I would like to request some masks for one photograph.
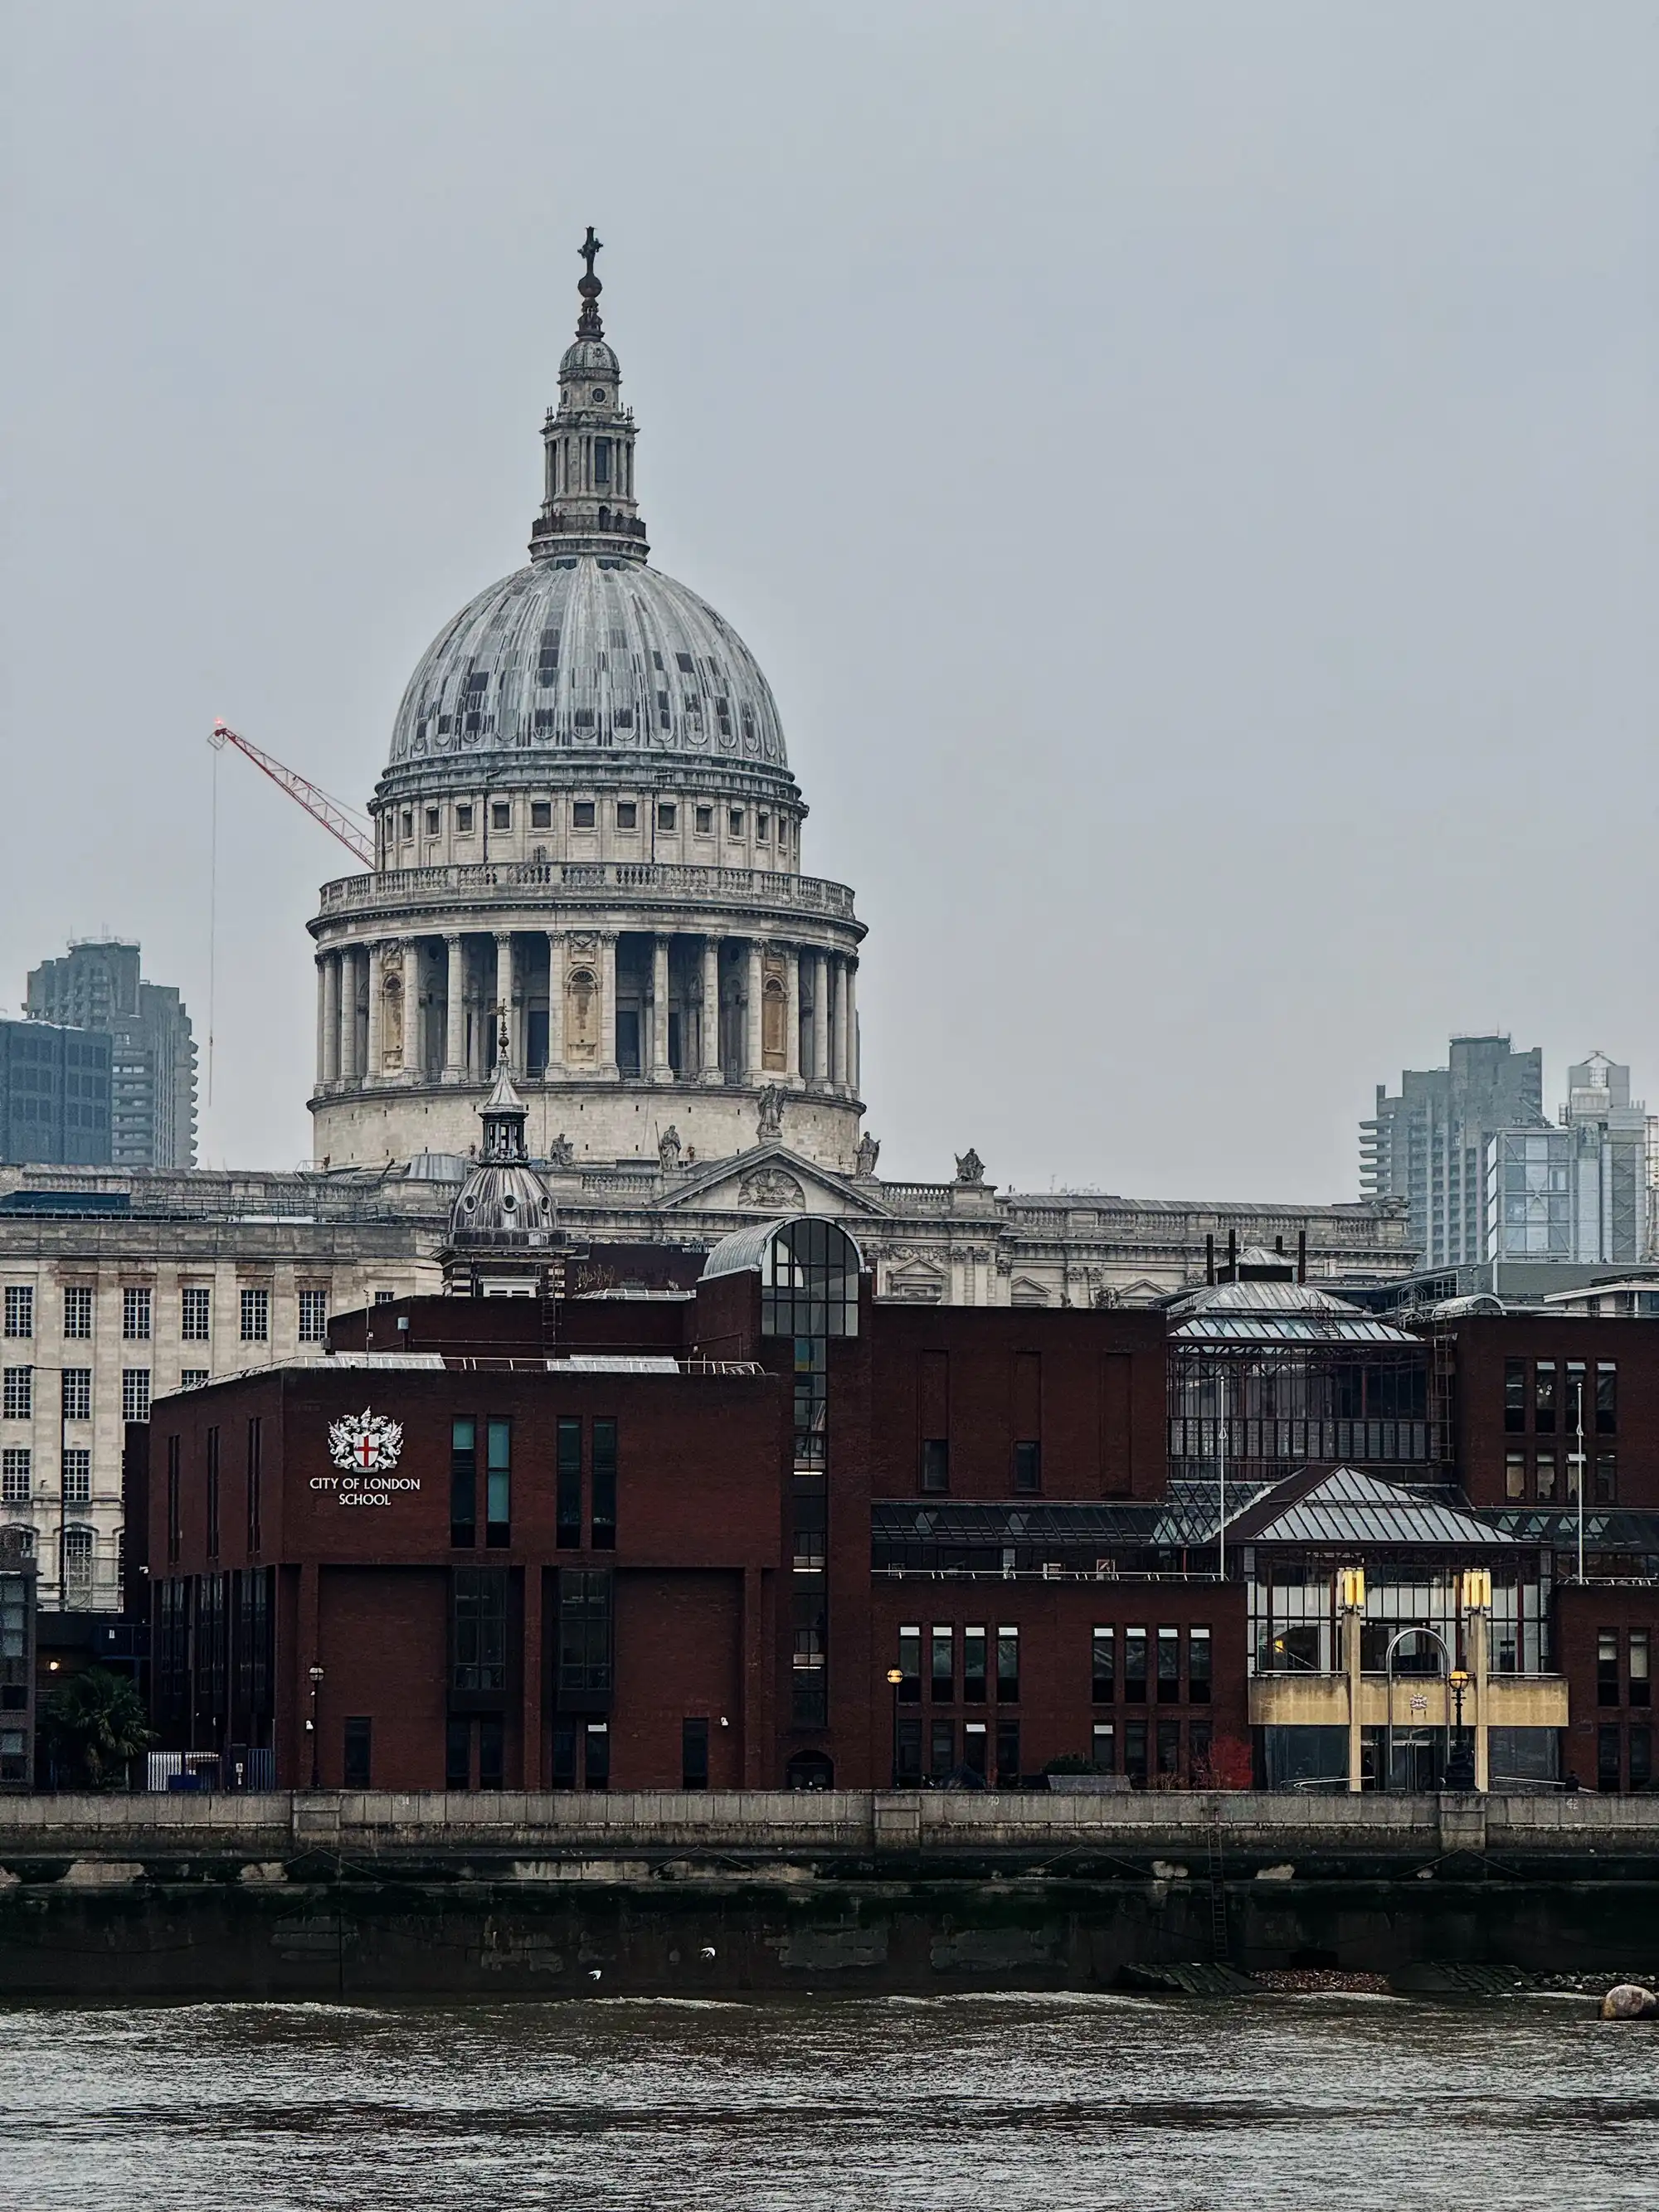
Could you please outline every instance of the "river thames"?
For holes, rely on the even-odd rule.
[[[1443,2005],[1373,1996],[1205,2001],[1103,1994],[708,2002],[613,2000],[447,2008],[247,2004],[92,2010],[11,2009],[0,2033],[0,2101],[7,2115],[0,2204],[23,2212],[494,2212],[494,2208],[719,2208],[726,2212],[848,2212],[1194,2208],[1434,2208],[1652,2205],[1659,2154],[1659,2028],[1602,2027],[1583,1999]]]

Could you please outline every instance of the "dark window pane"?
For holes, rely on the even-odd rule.
[[[902,1626],[898,1631],[896,1663],[902,1679],[896,1688],[899,1702],[919,1702],[921,1698],[921,1632],[920,1626]]]
[[[1509,1432],[1524,1431],[1527,1425],[1527,1362],[1522,1358],[1508,1358],[1504,1364],[1504,1428]]]
[[[914,1787],[921,1781],[922,1771],[922,1723],[918,1717],[900,1719],[896,1741],[895,1780],[897,1786]]]
[[[582,1425],[580,1419],[562,1417],[557,1420],[556,1479],[556,1545],[560,1548],[580,1548],[581,1544],[581,1492]]]
[[[1619,1672],[1619,1638],[1617,1630],[1604,1629],[1598,1632],[1597,1644],[1597,1703],[1602,1705],[1617,1705],[1620,1703]]]
[[[1145,1722],[1133,1721],[1126,1723],[1124,1729],[1124,1771],[1138,1787],[1144,1787],[1147,1778],[1147,1725]]]
[[[1017,1719],[1000,1718],[996,1725],[996,1778],[999,1786],[1005,1788],[1018,1788],[1021,1776],[1020,1725]]]
[[[591,1540],[593,1549],[614,1549],[616,1541],[617,1474],[617,1423],[613,1418],[598,1418],[593,1421],[592,1437],[592,1508]]]
[[[505,1419],[491,1419],[488,1424],[487,1504],[487,1544],[503,1547],[510,1542],[511,1500],[511,1423]]]
[[[988,1633],[983,1626],[969,1626],[963,1629],[963,1698],[967,1703],[984,1703],[988,1694],[987,1663],[988,1655]]]
[[[949,1490],[949,1440],[942,1438],[924,1439],[921,1449],[921,1488],[924,1492],[941,1492]]]
[[[465,1717],[450,1717],[446,1730],[446,1789],[466,1791],[471,1786],[471,1723]]]
[[[945,1780],[955,1769],[955,1725],[951,1720],[936,1720],[931,1723],[929,1774],[938,1783]]]
[[[1597,1790],[1605,1793],[1617,1793],[1620,1786],[1620,1733],[1617,1725],[1602,1725],[1597,1730]]]
[[[1042,1447],[1039,1440],[1024,1440],[1014,1443],[1014,1488],[1017,1492],[1034,1493],[1040,1492],[1042,1486]]]
[[[706,1717],[684,1719],[682,1728],[682,1787],[688,1790],[700,1790],[708,1789],[709,1776],[709,1723]]]
[[[1534,1426],[1539,1433],[1553,1433],[1556,1426],[1557,1396],[1557,1372],[1555,1362],[1540,1362],[1534,1364]]]
[[[347,1717],[343,1722],[343,1786],[349,1790],[368,1790],[371,1787],[372,1751],[372,1722],[369,1717]]]
[[[611,1747],[608,1723],[589,1723],[584,1728],[585,1786],[588,1790],[601,1790],[608,1788],[611,1769]]]
[[[505,1722],[498,1716],[483,1716],[479,1721],[479,1786],[481,1790],[501,1790],[504,1785]]]
[[[1192,1703],[1209,1703],[1212,1692],[1212,1646],[1211,1632],[1207,1626],[1195,1626],[1190,1630],[1188,1642],[1188,1697]]]
[[[574,1722],[565,1719],[555,1721],[553,1730],[551,1782],[554,1790],[570,1790],[575,1788],[577,1728]]]
[[[1609,1435],[1616,1433],[1618,1408],[1617,1395],[1617,1369],[1614,1364],[1602,1363],[1597,1365],[1595,1384],[1595,1430],[1598,1434]]]
[[[1018,1702],[1020,1696],[1020,1656],[1018,1626],[1004,1625],[999,1627],[997,1633],[997,1694],[999,1702],[1006,1704]]]
[[[455,1418],[452,1428],[451,1505],[451,1545],[471,1548],[476,1541],[477,1424],[473,1418]]]
[[[969,1722],[964,1725],[963,1764],[965,1768],[984,1778],[989,1779],[989,1751],[988,1729],[985,1723]]]
[[[1129,1702],[1146,1703],[1147,1681],[1147,1632],[1145,1627],[1132,1626],[1125,1629],[1125,1668],[1124,1696]]]
[[[931,1697],[935,1703],[951,1703],[954,1699],[954,1632],[951,1626],[935,1625],[931,1632]]]
[[[1094,1627],[1091,1642],[1091,1698],[1094,1703],[1112,1703],[1115,1694],[1115,1632],[1111,1626]]]
[[[1629,1763],[1628,1786],[1632,1791],[1644,1790],[1650,1787],[1652,1779],[1651,1729],[1647,1724],[1633,1724],[1629,1732]]]
[[[1157,1632],[1157,1697],[1159,1702],[1176,1702],[1179,1697],[1179,1632],[1174,1626],[1160,1626]]]

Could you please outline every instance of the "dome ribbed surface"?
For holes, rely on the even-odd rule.
[[[390,765],[532,750],[660,753],[788,770],[783,734],[770,688],[749,649],[723,618],[689,588],[639,562],[605,563],[588,554],[568,561],[539,561],[490,586],[460,611],[429,647],[410,680],[395,720]]]

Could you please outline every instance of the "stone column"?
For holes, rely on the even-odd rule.
[[[328,990],[327,981],[330,957],[326,952],[319,952],[316,957],[315,1089],[320,1092],[327,1080],[327,1009]]]
[[[845,963],[844,998],[846,1029],[846,1080],[848,1087],[856,1096],[860,1085],[860,1041],[856,1000],[857,960],[850,958]]]
[[[830,965],[828,954],[821,949],[813,952],[813,993],[811,1078],[820,1085],[826,1085],[830,1075]]]
[[[599,1060],[601,1073],[614,1080],[618,1073],[617,1043],[617,931],[606,931],[600,933],[600,1006]]]
[[[564,1005],[565,948],[563,933],[549,932],[549,1005],[548,1060],[544,1080],[550,1080],[562,1073],[564,1062],[563,1026]]]
[[[702,939],[702,1061],[704,1081],[717,1082],[720,1075],[720,939],[707,934]]]
[[[519,1049],[518,1018],[514,994],[514,981],[513,939],[510,933],[498,932],[495,936],[495,1003],[497,1009],[505,1009],[507,1028],[507,1056],[509,1066],[514,1068],[521,1066],[521,1055]]]
[[[745,979],[745,1054],[744,1078],[750,1083],[758,1083],[763,1079],[763,947],[762,940],[751,938],[747,943]]]
[[[845,1089],[848,1084],[847,985],[847,969],[843,957],[832,955],[830,976],[832,998],[831,1006],[830,1079],[836,1089]]]
[[[785,1079],[799,1080],[801,1074],[799,1045],[800,1011],[800,952],[799,947],[791,945],[784,951],[786,1000]]]
[[[670,1072],[669,1046],[670,977],[670,938],[659,933],[653,939],[651,1072],[655,1079],[661,1081]]]
[[[320,965],[321,1000],[321,1036],[319,1042],[319,1082],[325,1085],[337,1082],[339,1077],[342,955],[336,950],[324,955]]]
[[[385,972],[385,948],[377,941],[368,948],[368,995],[365,1076],[370,1080],[379,1080],[382,1074],[382,1018]]]
[[[447,1082],[459,1083],[465,1073],[465,954],[462,936],[458,933],[448,933],[445,939],[447,958],[447,990],[443,1076]]]
[[[350,945],[341,951],[342,1005],[341,1009],[341,1068],[343,1079],[354,1081],[360,1079],[363,1072],[358,1041],[357,1018],[362,948]]]

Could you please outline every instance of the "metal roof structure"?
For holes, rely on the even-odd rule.
[[[1228,1519],[1229,1532],[1234,1540],[1260,1545],[1285,1544],[1322,1548],[1413,1546],[1441,1548],[1507,1547],[1518,1539],[1455,1506],[1442,1493],[1389,1482],[1370,1474],[1343,1466],[1295,1495],[1296,1477],[1282,1487],[1290,1494],[1283,1505],[1275,1510],[1271,1490]]]

